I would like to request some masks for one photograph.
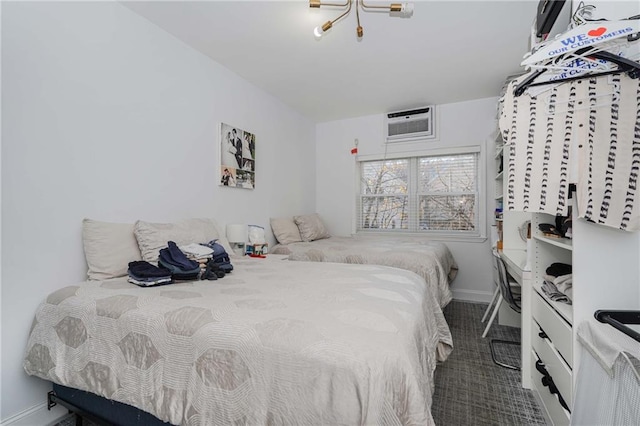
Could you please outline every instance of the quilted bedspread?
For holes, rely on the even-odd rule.
[[[302,425],[434,424],[430,412],[436,362],[446,359],[452,348],[451,336],[437,300],[423,280],[413,272],[381,266],[291,262],[285,260],[241,258],[234,261],[235,272],[217,281],[186,282],[157,287],[141,288],[128,283],[125,278],[87,282],[65,287],[49,295],[36,311],[23,364],[27,373],[63,385],[87,391],[140,408],[172,424],[193,425],[263,424]]]
[[[427,283],[436,293],[440,306],[444,308],[453,298],[449,283],[456,277],[458,266],[450,250],[444,243],[431,241],[413,237],[380,236],[382,237],[368,236],[340,237],[333,236],[327,239],[322,239],[309,242],[298,242],[285,245],[277,245],[270,251],[275,254],[289,254],[289,260],[384,265],[410,270],[424,278]]]

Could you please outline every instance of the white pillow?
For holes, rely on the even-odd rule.
[[[143,260],[134,233],[134,224],[129,224],[102,222],[89,219],[84,219],[82,223],[82,236],[85,255],[88,266],[88,280],[103,280],[127,275],[128,262]]]
[[[226,238],[219,228],[215,220],[206,218],[203,219],[195,218],[185,220],[175,223],[152,223],[139,220],[134,224],[134,232],[143,260],[154,263],[158,261],[159,252],[161,248],[166,248],[168,241],[174,241],[178,246],[193,243],[206,243],[216,238],[229,254],[233,253],[229,244]]]
[[[293,218],[271,218],[270,221],[271,227],[275,237],[280,244],[287,244],[295,242],[301,242],[302,240],[299,229],[295,222],[294,222]]]
[[[298,227],[302,241],[312,241],[320,239],[329,238],[330,235],[319,215],[316,212],[315,214],[294,216],[294,221]]]

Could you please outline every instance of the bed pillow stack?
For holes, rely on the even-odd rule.
[[[204,243],[214,240],[221,244],[228,253],[232,253],[229,243],[214,219],[207,218],[203,219],[196,218],[184,220],[176,223],[154,223],[142,221],[138,221],[134,224],[113,223],[84,219],[82,227],[83,245],[88,267],[88,280],[103,280],[126,276],[129,262],[142,260],[152,263],[157,263],[160,249],[166,248],[168,241],[174,241],[179,245],[194,243]]]
[[[167,247],[168,241],[174,241],[178,246],[185,245],[192,243],[205,243],[222,237],[218,230],[215,222],[211,219],[199,219],[195,218],[173,223],[153,223],[139,220],[135,223],[134,230],[135,237],[137,240],[143,260],[153,263],[157,262],[160,250]],[[222,244],[229,253],[231,249],[227,244]]]
[[[280,244],[287,244],[295,242],[301,242],[302,240],[298,227],[295,223],[292,218],[271,218],[270,221],[271,227],[275,237]]]
[[[82,225],[83,246],[88,267],[88,280],[103,280],[127,275],[128,263],[143,260],[134,232],[134,224],[103,222],[84,218]]]
[[[316,212],[315,214],[294,216],[294,221],[298,227],[301,237],[303,241],[312,241],[331,237],[319,215]]]
[[[327,238],[331,236],[319,215],[316,213],[305,215],[298,215],[291,218],[272,218],[270,222],[274,235],[279,243],[285,245],[290,243],[303,241],[307,242]]]

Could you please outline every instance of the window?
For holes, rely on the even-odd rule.
[[[361,162],[361,214],[361,229],[408,229],[409,207],[409,159],[400,159],[398,160]]]
[[[438,155],[426,155],[411,157],[360,162],[360,191],[358,199],[358,220],[357,227],[359,231],[375,230],[438,233],[475,236],[481,234],[479,217],[480,205],[478,160],[479,152],[472,152]]]

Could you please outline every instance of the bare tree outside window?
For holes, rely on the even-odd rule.
[[[419,158],[419,219],[420,229],[429,230],[470,231],[476,230],[477,158],[475,154],[458,155]]]
[[[397,160],[377,161],[362,163],[361,198],[361,229],[408,229],[408,159]]]
[[[477,231],[478,217],[477,213],[478,181],[478,154],[466,154],[407,158],[381,161],[361,162],[360,215],[358,228],[364,230],[446,231]],[[418,187],[411,190],[412,182]]]

